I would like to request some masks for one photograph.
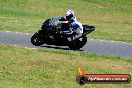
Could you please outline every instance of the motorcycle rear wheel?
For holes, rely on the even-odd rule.
[[[87,41],[87,37],[85,36],[81,39],[82,40],[78,39],[70,43],[68,47],[72,50],[78,50],[83,47],[86,43]]]

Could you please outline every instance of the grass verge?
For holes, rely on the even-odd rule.
[[[78,73],[78,67],[81,65],[86,69],[87,73],[104,73],[109,74],[113,73],[118,74],[124,73],[132,75],[132,58],[109,57],[103,56],[99,56],[90,54],[75,52],[71,52],[60,50],[40,49],[29,49],[18,47],[1,45],[0,48],[0,87],[3,88],[53,88],[78,88],[82,87],[89,88],[125,88],[130,88],[132,87],[132,83],[128,84],[90,84],[82,86],[78,85],[76,82],[76,76]]]
[[[94,25],[96,27],[96,31],[95,31],[89,36],[90,38],[99,39],[115,40],[119,41],[132,42],[132,29],[131,31],[132,25],[132,9],[131,11],[132,5],[132,0],[85,0],[38,0],[21,0],[23,1],[17,0],[0,0],[0,30],[2,30],[7,31],[5,30],[11,31],[24,32],[33,33],[37,31],[40,27],[45,19],[51,18],[52,17],[61,16],[65,15],[65,12],[69,9],[73,9],[78,19],[84,24]]]

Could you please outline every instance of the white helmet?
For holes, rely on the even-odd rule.
[[[71,14],[74,16],[74,11],[70,10],[69,9],[66,13],[66,17],[67,16]]]
[[[74,11],[70,10],[69,9],[66,13],[66,19],[69,20],[74,17]]]

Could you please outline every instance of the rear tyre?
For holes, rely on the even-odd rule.
[[[87,37],[85,35],[84,37],[76,40],[70,43],[68,47],[72,50],[78,50],[83,47],[86,43],[87,41]]]
[[[36,46],[39,46],[44,44],[45,43],[43,39],[43,36],[38,34],[39,33],[35,33],[31,38],[31,43]]]
[[[84,37],[79,39],[80,42],[79,47],[82,48],[87,42],[87,37],[85,35]]]

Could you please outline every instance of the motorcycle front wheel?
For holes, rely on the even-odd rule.
[[[31,38],[31,43],[36,46],[39,46],[44,44],[45,43],[43,38],[41,34],[40,36],[39,33],[35,33]]]

